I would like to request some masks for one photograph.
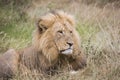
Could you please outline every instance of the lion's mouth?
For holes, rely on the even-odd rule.
[[[60,53],[68,55],[73,53],[73,49],[71,48],[67,48],[69,49],[61,50]]]

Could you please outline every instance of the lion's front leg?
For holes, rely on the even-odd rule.
[[[71,65],[73,70],[75,70],[75,71],[83,68],[87,65],[87,61],[85,55],[82,53],[80,52],[77,54],[72,55],[71,59],[70,64]]]

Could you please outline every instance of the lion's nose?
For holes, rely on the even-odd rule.
[[[74,43],[67,42],[67,44],[71,47],[73,44]]]

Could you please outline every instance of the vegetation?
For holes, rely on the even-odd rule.
[[[28,45],[31,44],[32,37],[32,33],[34,30],[35,26],[35,22],[38,17],[51,10],[54,10],[59,9],[75,15],[77,24],[77,29],[80,34],[82,42],[82,46],[86,55],[87,55],[87,66],[85,69],[81,70],[76,74],[71,75],[68,71],[59,71],[63,73],[54,75],[54,76],[46,77],[38,77],[42,74],[38,74],[35,72],[30,73],[26,75],[27,74],[16,75],[14,79],[15,80],[22,80],[20,79],[27,80],[39,80],[39,78],[43,79],[44,80],[92,80],[119,80],[120,78],[120,9],[118,5],[117,7],[117,3],[119,3],[119,0],[84,0],[87,2],[83,2],[83,0],[33,0],[27,0],[24,2],[25,0],[0,0],[0,52],[1,54],[10,48],[14,48],[17,49],[23,48]],[[95,5],[99,2],[97,1],[101,1],[100,5],[98,5],[103,7],[100,7]],[[89,5],[85,4],[83,3],[89,3]]]

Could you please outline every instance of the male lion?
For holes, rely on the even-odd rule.
[[[18,66],[22,65],[23,66],[30,70],[36,70],[41,71],[45,73],[47,73],[52,69],[57,69],[59,65],[60,66],[65,66],[69,64],[72,70],[77,70],[83,68],[85,65],[86,67],[86,59],[84,55],[80,46],[81,46],[79,36],[77,32],[75,27],[75,23],[73,18],[72,16],[67,14],[64,12],[60,11],[56,11],[56,12],[49,13],[44,16],[43,16],[38,20],[36,29],[33,35],[33,44],[30,46],[26,48],[19,51],[15,51],[17,52],[15,53],[19,55],[19,57],[15,59],[19,63]],[[11,62],[10,65],[13,65]],[[1,67],[1,63],[0,65]]]

